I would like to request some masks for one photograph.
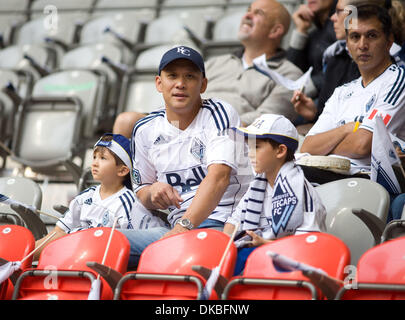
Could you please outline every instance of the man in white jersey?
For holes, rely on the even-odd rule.
[[[207,87],[203,57],[198,52],[188,47],[180,46],[167,51],[162,57],[156,79],[156,89],[162,93],[165,103],[165,108],[152,113],[138,122],[133,129],[131,144],[133,167],[132,177],[135,194],[147,210],[169,210],[168,219],[171,229],[163,227],[146,230],[121,230],[130,242],[131,249],[129,266],[136,266],[140,255],[146,246],[162,237],[190,230],[198,227],[222,229],[225,222],[246,190],[252,176],[246,158],[240,157],[248,174],[240,175],[240,164],[234,141],[225,134],[226,129],[240,125],[240,120],[236,111],[228,103],[215,99],[202,100],[201,95]]]
[[[405,71],[402,67],[398,67],[391,59],[389,51],[393,41],[391,18],[385,9],[370,5],[365,5],[357,7],[357,19],[353,19],[346,32],[346,40],[349,51],[359,69],[361,77],[336,89],[325,105],[324,109],[318,120],[307,135],[301,148],[301,152],[313,155],[329,155],[347,158],[351,160],[351,174],[370,170],[370,158],[372,139],[376,116],[381,114],[388,131],[402,139],[405,139],[405,128],[403,124],[405,117]],[[311,182],[323,183],[328,181],[328,176],[332,180],[340,177],[327,171],[303,166],[304,171]],[[359,176],[369,177],[363,174]]]

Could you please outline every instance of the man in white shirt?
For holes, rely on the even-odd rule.
[[[350,53],[359,68],[361,77],[336,89],[326,104],[323,112],[306,137],[300,151],[314,155],[329,155],[347,158],[351,161],[351,174],[370,170],[370,158],[372,139],[376,116],[381,114],[388,131],[402,139],[405,139],[405,128],[402,123],[405,116],[405,70],[392,62],[389,51],[393,41],[391,18],[385,9],[370,5],[365,5],[357,7],[357,19],[353,19],[347,30],[346,42]],[[318,177],[306,177],[312,182],[317,182]],[[319,172],[316,174],[323,175],[327,172]],[[313,169],[311,173],[305,172],[313,176]],[[303,166],[304,172],[308,169]],[[326,181],[322,178],[322,182]]]
[[[205,91],[207,84],[203,59],[200,54],[191,48],[180,46],[167,51],[162,57],[156,82],[156,89],[162,93],[165,103],[165,108],[152,113],[139,121],[133,129],[131,144],[133,167],[132,176],[134,191],[145,208],[149,210],[169,210],[168,220],[172,229],[163,227],[146,230],[121,230],[128,239],[131,246],[129,266],[137,265],[140,255],[146,246],[162,237],[190,230],[198,227],[222,229],[226,220],[246,190],[251,178],[251,171],[248,165],[247,158],[239,157],[234,141],[227,136],[226,129],[240,125],[240,120],[236,111],[228,103],[215,99],[201,100],[201,94]],[[240,160],[245,161],[243,165],[247,174],[240,174]]]

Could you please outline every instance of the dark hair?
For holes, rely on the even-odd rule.
[[[120,157],[119,157],[113,152],[107,148],[102,146],[96,146],[96,147],[93,152],[109,152],[114,158],[115,159],[115,163],[117,166],[122,165],[126,166],[126,165]],[[130,172],[124,177],[123,178],[123,184],[128,188],[132,190],[132,186]],[[112,135],[106,135],[101,138],[101,141],[112,141],[113,137]]]
[[[358,7],[364,5],[374,5],[383,8],[387,9],[392,21],[392,30],[394,37],[395,42],[401,45],[405,40],[405,32],[404,28],[405,18],[405,10],[404,5],[400,2],[403,0],[366,0],[368,1],[362,0],[349,0],[347,5],[352,5]]]
[[[294,155],[295,151],[287,147],[287,151],[286,155],[285,162],[292,161],[294,160]],[[269,142],[272,146],[273,148],[277,148],[283,143],[280,143],[272,139],[268,138],[262,140]]]
[[[387,38],[392,34],[393,30],[391,17],[387,9],[383,7],[375,5],[365,4],[367,3],[362,3],[357,6],[357,18],[360,20],[367,20],[373,17],[375,17],[380,21],[382,25],[383,31]],[[346,34],[348,34],[348,30],[346,28]]]

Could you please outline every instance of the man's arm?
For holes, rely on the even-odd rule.
[[[300,152],[304,153],[308,153],[312,155],[327,155],[333,152],[337,147],[348,135],[352,133],[355,125],[353,122],[351,122],[344,125],[331,130],[306,137],[300,150]]]
[[[363,158],[370,155],[371,151],[373,133],[365,129],[360,129],[355,132],[350,133],[333,149],[331,153],[348,157],[354,159],[359,158]]]
[[[207,219],[217,206],[221,199],[229,184],[232,168],[223,164],[213,164],[208,167],[208,172],[206,176],[202,181],[199,186],[195,196],[192,202],[183,216],[183,218],[188,218],[195,228],[199,225],[206,219]],[[177,224],[176,224],[171,231],[165,234],[165,236],[187,231],[188,230]]]

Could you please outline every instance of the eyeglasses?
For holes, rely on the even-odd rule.
[[[342,12],[346,12],[344,13],[349,14],[351,11],[345,8],[343,9],[336,8],[335,11],[336,15],[339,16]]]

